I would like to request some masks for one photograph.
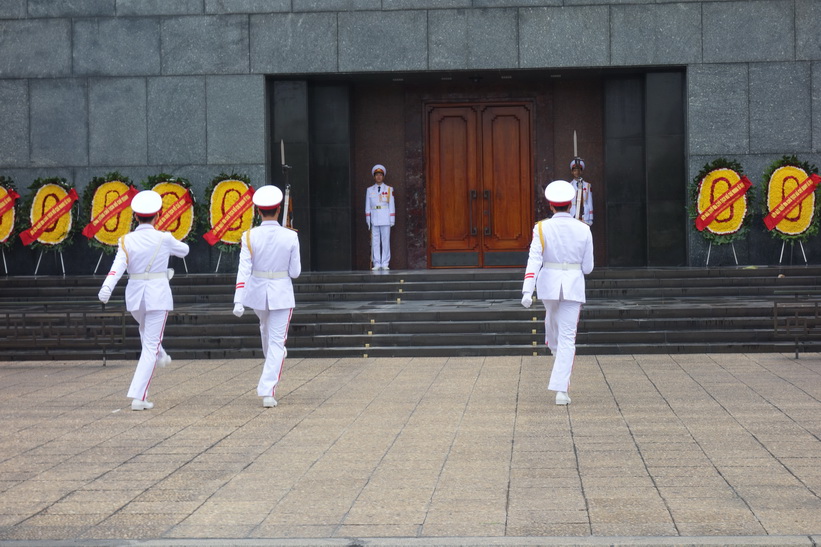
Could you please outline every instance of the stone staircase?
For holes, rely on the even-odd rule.
[[[520,307],[522,269],[304,273],[296,282],[297,304],[292,320],[287,344],[290,357],[466,356],[477,355],[545,355],[542,306],[537,302],[530,310]],[[820,266],[766,267],[659,269],[597,269],[587,278],[587,303],[583,308],[577,341],[579,354],[740,352],[782,352],[803,351],[821,351],[821,340],[811,316],[818,313]],[[0,360],[71,359],[137,359],[140,341],[135,321],[123,310],[124,279],[106,307],[95,299],[103,276],[41,277],[0,278]],[[178,274],[172,282],[176,308],[168,317],[164,345],[175,359],[218,359],[252,357],[261,358],[258,323],[251,309],[241,319],[231,315],[234,274]],[[780,306],[782,323],[774,323],[774,307]]]

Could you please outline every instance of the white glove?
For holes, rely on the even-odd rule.
[[[372,223],[368,222],[366,224],[367,226],[367,228],[370,232],[371,228],[371,224]]]
[[[98,299],[105,305],[109,300],[112,292],[111,288],[107,286],[103,286],[98,293]]]
[[[234,304],[233,313],[236,317],[240,317],[243,315],[244,311],[244,306],[240,303],[238,302]]]
[[[521,303],[524,308],[530,308],[532,304],[533,300],[532,297],[532,293],[524,293],[522,298]]]

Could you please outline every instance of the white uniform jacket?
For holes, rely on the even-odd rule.
[[[535,287],[538,298],[544,300],[568,300],[585,302],[585,283],[584,276],[592,271],[594,265],[592,235],[588,225],[572,217],[569,213],[559,212],[550,219],[541,221],[535,225],[529,255],[522,292],[531,294]]]
[[[291,309],[295,307],[295,299],[291,279],[299,276],[301,272],[300,250],[297,232],[283,227],[276,220],[268,220],[242,234],[241,247],[234,299],[234,303],[240,303],[244,306],[257,310]]]
[[[393,188],[385,184],[379,185],[375,184],[366,190],[365,212],[366,220],[369,226],[393,226],[395,223],[395,206]]]
[[[570,182],[574,189],[578,192],[580,183],[582,192],[581,199],[583,205],[580,219],[588,225],[592,225],[594,212],[593,211],[593,197],[590,183],[582,179],[580,180],[572,179]],[[576,218],[577,199],[574,199],[571,203],[571,207],[569,211],[570,215]]]
[[[139,310],[143,301],[146,311],[173,310],[173,299],[167,274],[169,256],[185,257],[189,251],[189,246],[177,240],[171,233],[159,231],[149,224],[141,224],[132,232],[120,238],[118,249],[110,271],[102,286],[113,289],[126,270],[130,275],[138,278],[129,278],[125,293],[125,302],[127,311]],[[150,279],[140,279],[145,273],[152,274]]]

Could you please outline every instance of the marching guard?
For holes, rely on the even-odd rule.
[[[263,408],[277,407],[275,393],[287,352],[285,346],[289,324],[295,304],[294,292],[291,279],[299,276],[301,272],[300,249],[297,234],[294,230],[281,226],[277,220],[284,193],[275,186],[267,185],[254,192],[253,201],[262,219],[260,225],[245,232],[241,238],[241,247],[234,299],[234,315],[241,317],[246,306],[254,310],[259,319],[262,349],[265,360],[257,388],[257,395],[263,398]]]
[[[571,162],[570,168],[573,178],[571,183],[575,192],[574,198],[572,201],[570,211],[571,216],[584,222],[589,226],[593,224],[593,200],[591,188],[591,184],[583,179],[583,173],[585,166],[584,160],[576,156]]]
[[[577,326],[582,305],[585,301],[585,276],[591,272],[594,264],[592,235],[588,225],[575,219],[569,212],[572,200],[576,197],[576,191],[568,181],[557,180],[550,183],[545,190],[545,196],[554,215],[549,219],[540,221],[535,225],[522,289],[523,297],[521,303],[526,309],[531,306],[534,289],[546,308],[545,325],[546,344],[554,356],[554,361],[548,389],[557,392],[556,405],[566,405],[571,402],[568,392],[570,378],[576,350],[575,345]]]
[[[173,307],[173,298],[169,283],[174,271],[168,268],[169,256],[185,257],[189,251],[189,246],[179,241],[170,233],[156,230],[154,226],[162,206],[162,198],[157,192],[146,190],[135,195],[131,204],[138,226],[130,233],[120,238],[117,252],[110,270],[97,296],[104,304],[108,302],[115,286],[127,269],[129,275],[125,293],[126,308],[138,322],[141,341],[141,354],[127,396],[132,399],[131,409],[136,411],[152,409],[154,405],[147,400],[148,390],[156,365],[163,367],[170,363],[171,359],[162,346],[163,333],[168,313]]]
[[[389,263],[391,258],[390,243],[390,232],[395,223],[395,206],[393,188],[383,182],[386,174],[384,165],[378,164],[372,168],[372,173],[375,183],[366,190],[365,213],[366,222],[371,234],[371,242],[372,270],[389,270]]]

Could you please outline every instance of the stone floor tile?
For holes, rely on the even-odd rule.
[[[670,503],[681,500],[702,500],[706,501],[715,500],[735,500],[739,499],[737,494],[730,486],[717,484],[715,487],[707,486],[658,486],[658,491],[661,496]]]
[[[53,514],[42,512],[32,516],[22,524],[28,528],[34,528],[38,527],[47,528],[64,527],[69,526],[75,528],[79,528],[97,525],[110,517],[110,513],[74,513],[70,514],[60,513]]]
[[[440,521],[436,519],[429,519],[422,527],[420,535],[433,538],[436,537],[500,537],[505,535],[505,527],[504,522],[497,522],[475,523],[467,521],[455,520]]]
[[[768,535],[798,535],[807,529],[809,523],[814,521],[813,529],[818,529],[818,509],[787,508],[785,509],[771,509],[756,511],[756,515],[761,525]]]
[[[596,499],[601,500],[638,499],[656,499],[659,495],[659,490],[651,486],[633,486],[615,487],[608,485],[595,485],[585,484],[584,491],[584,497],[588,500],[592,500]]]
[[[132,513],[137,514],[167,514],[187,516],[193,512],[203,503],[199,501],[156,501],[154,502],[130,502],[119,510],[124,514]]]
[[[46,526],[30,526],[25,523],[8,529],[0,529],[0,539],[12,541],[22,541],[27,540],[40,542],[52,540],[62,540],[66,538],[81,538],[89,527],[83,525],[79,526],[64,525]],[[123,538],[121,534],[117,536]]]
[[[198,509],[191,513],[185,518],[184,523],[192,525],[199,525],[205,527],[237,525],[252,526],[258,525],[266,519],[268,513],[263,511],[236,513],[227,513],[210,510],[204,510]]]
[[[260,526],[270,527],[271,526],[309,526],[313,525],[330,526],[335,526],[341,524],[348,512],[349,507],[335,509],[326,507],[316,511],[309,511],[305,510],[300,507],[290,507],[288,511],[283,508],[277,508],[273,511],[261,522]]]
[[[722,521],[718,522],[707,521],[701,522],[684,522],[676,521],[676,527],[680,535],[685,536],[758,536],[766,533],[766,531],[759,521],[752,520],[745,520],[747,521],[733,522]]]
[[[319,524],[303,525],[275,524],[277,525],[262,524],[251,531],[248,535],[249,538],[328,538],[333,537],[338,528],[338,524],[328,525]]]
[[[175,538],[212,539],[240,539],[249,537],[255,527],[254,525],[209,525],[191,524],[184,522],[175,526],[164,533],[161,537],[171,539]]]
[[[570,524],[581,524],[589,526],[590,521],[588,512],[585,510],[561,509],[553,510],[545,508],[536,510],[518,510],[510,512],[507,522],[508,526],[525,526],[529,524],[555,524],[559,523]]]
[[[672,522],[657,522],[637,520],[620,522],[615,523],[609,522],[600,522],[593,520],[591,528],[593,536],[617,536],[621,537],[628,536],[680,536]]]
[[[545,537],[550,538],[585,537],[591,535],[589,524],[583,523],[572,523],[558,522],[554,523],[542,522],[525,522],[521,523],[508,524],[505,536],[524,537]]]
[[[389,506],[368,504],[364,505],[355,504],[347,513],[344,520],[344,524],[355,525],[396,525],[408,522],[418,524],[422,524],[425,519],[426,512],[425,508],[417,509],[406,507],[401,504],[392,504]]]
[[[509,496],[509,511],[526,510],[535,510],[541,508],[552,510],[562,509],[567,510],[584,510],[586,506],[586,501],[581,488],[548,488],[542,489],[529,488],[520,490],[511,490]]]
[[[133,499],[139,502],[157,502],[161,503],[168,502],[194,502],[201,503],[212,496],[209,492],[201,490],[190,490],[162,488],[156,487],[147,490],[141,491],[140,494]]]
[[[371,538],[388,537],[416,537],[422,524],[407,523],[405,524],[346,524],[342,525],[327,537],[332,537],[349,538],[354,537],[358,538],[363,537]]]

